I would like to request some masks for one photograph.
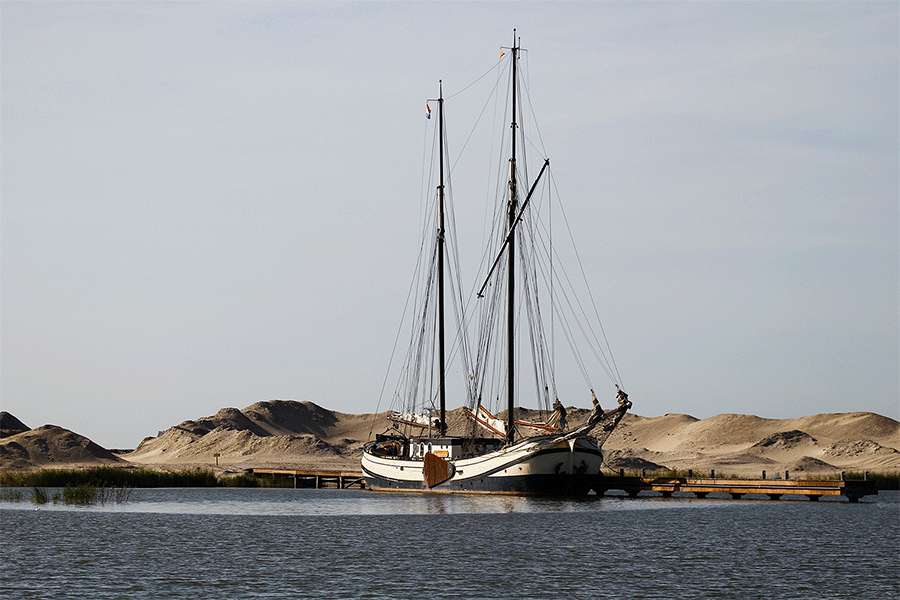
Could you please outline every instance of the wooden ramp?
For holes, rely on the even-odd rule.
[[[362,472],[306,470],[272,469],[254,468],[249,471],[254,475],[264,475],[292,477],[295,489],[299,487],[321,489],[325,488],[348,489],[354,487],[365,489],[365,483]]]
[[[664,497],[670,497],[677,492],[693,493],[695,497],[704,498],[710,493],[724,494],[733,499],[740,499],[749,494],[765,495],[772,500],[777,500],[784,496],[796,495],[804,496],[813,501],[817,501],[824,496],[845,496],[852,503],[867,495],[877,494],[878,490],[874,482],[862,480],[799,480],[769,479],[747,480],[707,478],[632,477],[603,475],[598,480],[595,492],[602,495],[610,491],[623,491],[633,498],[643,491],[659,492]]]

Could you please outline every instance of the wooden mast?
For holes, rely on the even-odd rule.
[[[517,69],[518,47],[516,41],[516,32],[514,28],[514,41],[512,49],[512,104],[511,149],[509,187],[508,220],[509,224],[508,263],[508,308],[507,321],[508,386],[507,408],[506,441],[511,444],[515,441],[515,421],[514,417],[515,397],[514,377],[515,373],[515,351],[514,336],[515,314],[514,306],[515,296],[515,227],[517,208],[516,162],[516,140],[517,124],[516,120],[517,100]]]
[[[445,337],[444,314],[444,217],[444,144],[443,136],[444,130],[443,110],[442,81],[439,81],[440,91],[438,102],[438,109],[440,181],[438,188],[438,201],[439,207],[438,226],[438,314],[439,328],[438,332],[439,354],[439,387],[440,421],[439,431],[442,437],[446,435],[446,406],[445,383]]]

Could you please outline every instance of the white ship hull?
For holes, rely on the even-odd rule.
[[[429,486],[425,460],[402,457],[380,456],[372,451],[376,444],[369,445],[363,454],[362,467],[368,488],[378,491],[410,491],[432,493],[478,493],[555,496],[584,496],[594,489],[600,476],[602,454],[592,438],[581,437],[565,440],[547,436],[528,440],[478,456],[445,460],[448,479]]]

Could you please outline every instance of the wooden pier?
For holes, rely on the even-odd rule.
[[[308,470],[268,469],[254,468],[249,471],[254,475],[288,476],[293,478],[295,488],[299,487],[321,489],[325,488],[348,489],[354,487],[365,489],[365,482],[362,472],[328,471]]]
[[[777,500],[785,496],[804,496],[813,501],[817,501],[824,496],[843,496],[853,503],[865,496],[879,493],[876,485],[873,481],[859,480],[814,480],[768,479],[748,480],[736,479],[661,477],[613,476],[603,475],[599,480],[597,494],[603,495],[610,491],[621,491],[632,497],[637,497],[639,493],[645,491],[658,492],[664,497],[671,497],[676,493],[690,493],[699,498],[705,498],[710,494],[726,495],[726,499],[741,499],[748,495],[763,495],[772,500]]]
[[[621,492],[633,498],[644,492],[657,492],[667,499],[677,493],[684,497],[707,498],[709,494],[722,499],[741,499],[748,496],[772,500],[778,500],[786,496],[805,497],[812,501],[817,501],[824,496],[844,496],[853,504],[865,496],[879,493],[875,482],[866,480],[808,480],[786,479],[741,479],[628,476],[617,474],[604,474],[597,477],[594,491],[600,496],[613,492]],[[279,469],[254,468],[249,470],[254,476],[266,475],[291,477],[295,488],[365,489],[366,485],[362,472]]]

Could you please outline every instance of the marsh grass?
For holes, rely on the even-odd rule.
[[[110,488],[119,489],[174,487],[172,488],[195,487],[294,487],[293,479],[285,476],[259,477],[247,474],[225,475],[217,476],[211,469],[199,469],[179,471],[163,471],[139,468],[105,467],[94,467],[85,469],[44,469],[28,472],[0,472],[0,487],[46,487],[63,488],[67,486],[89,486],[100,489]]]
[[[122,503],[130,501],[134,488],[126,487],[119,487],[95,486],[83,484],[77,485],[68,484],[61,490],[54,491],[52,494],[42,487],[32,487],[30,500],[36,504],[45,504],[49,502],[56,504],[60,502],[79,505],[104,504],[113,502]],[[0,501],[13,502],[19,502],[23,500],[23,490],[4,488],[0,490]]]
[[[170,487],[214,487],[220,484],[212,470],[205,469],[178,471],[159,471],[148,469],[129,469],[118,467],[94,467],[86,469],[44,469],[28,472],[0,472],[0,487],[44,487],[91,486],[95,488],[147,488]]]
[[[247,488],[262,487],[260,479],[252,475],[240,474],[238,475],[218,477],[218,485],[222,487],[240,487]]]
[[[0,490],[0,501],[11,502],[20,502],[23,498],[23,494],[21,490],[4,488]]]
[[[40,487],[32,487],[32,494],[31,499],[33,503],[38,504],[46,504],[48,500],[48,495],[46,490]]]

